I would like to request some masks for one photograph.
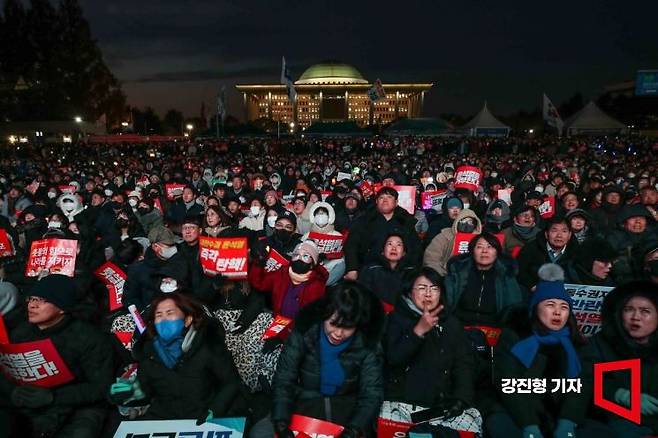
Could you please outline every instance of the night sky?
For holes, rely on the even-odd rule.
[[[222,83],[229,91],[229,113],[241,116],[240,98],[234,88],[235,83],[279,83],[281,55],[285,55],[295,80],[309,65],[333,58],[355,66],[369,81],[380,77],[383,82],[412,81],[436,83],[426,100],[425,115],[431,116],[449,112],[474,115],[486,99],[494,113],[507,114],[519,109],[536,109],[544,90],[557,104],[579,90],[588,98],[597,96],[604,85],[634,79],[636,69],[658,69],[658,1],[581,0],[540,2],[514,0],[400,1],[394,2],[353,0],[349,1],[279,0],[260,1],[236,0],[126,0],[112,1],[80,0],[109,67],[120,80],[131,106],[152,105],[160,114],[169,108],[181,109],[186,116],[198,115],[201,102],[213,108],[216,94]]]

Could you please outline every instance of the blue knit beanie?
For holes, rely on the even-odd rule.
[[[565,289],[564,282],[564,270],[557,264],[548,263],[541,266],[538,271],[538,275],[540,279],[535,290],[530,297],[529,308],[529,315],[533,314],[537,305],[542,301],[550,299],[560,299],[566,301],[572,308],[572,299]]]

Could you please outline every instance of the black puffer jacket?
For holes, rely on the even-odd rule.
[[[372,296],[371,303],[373,316],[367,332],[357,331],[351,343],[339,356],[340,362],[345,374],[345,380],[334,396],[324,397],[320,391],[321,378],[320,373],[320,336],[323,324],[321,316],[324,303],[320,300],[309,305],[301,311],[295,322],[295,326],[280,356],[273,384],[274,403],[272,413],[273,422],[289,422],[291,415],[297,413],[315,418],[327,420],[331,418],[332,422],[364,431],[368,429],[376,418],[383,398],[382,356],[379,338],[383,323],[383,313],[380,303]],[[331,412],[326,411],[329,404]]]
[[[401,259],[395,269],[391,269],[387,260],[381,255],[379,260],[368,264],[363,267],[359,274],[358,281],[375,294],[379,299],[392,306],[397,303],[400,295],[403,291],[404,284],[407,278],[416,268],[410,262],[406,256]]]
[[[527,243],[521,250],[517,258],[519,265],[518,283],[530,290],[537,284],[539,278],[537,273],[539,268],[546,263],[551,263],[547,248],[547,241],[544,233],[540,233],[534,240]],[[577,256],[578,244],[576,239],[573,235],[567,244],[561,257],[555,263],[559,265],[564,269]]]
[[[475,363],[473,353],[461,323],[444,309],[440,315],[439,326],[429,332],[422,339],[412,331],[422,315],[415,310],[415,306],[405,295],[398,303],[394,311],[389,317],[384,343],[386,355],[386,399],[429,407],[437,405],[447,398],[459,399],[471,405],[474,400],[474,387]]]
[[[240,378],[236,370],[231,356],[224,344],[224,331],[217,322],[208,321],[197,332],[189,350],[183,354],[174,368],[170,369],[163,364],[153,345],[153,339],[146,336],[138,340],[133,347],[133,355],[139,364],[137,378],[150,404],[146,416],[151,419],[176,419],[205,418],[208,409],[212,410],[215,417],[225,417],[234,414],[232,407],[241,390]]]

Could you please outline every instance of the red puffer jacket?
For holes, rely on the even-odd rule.
[[[292,283],[286,266],[274,272],[266,272],[263,267],[253,263],[250,267],[248,278],[250,285],[259,291],[272,293],[272,304],[275,315],[280,314],[286,292]],[[313,268],[312,274],[299,295],[299,308],[301,309],[312,302],[320,298],[325,293],[326,283],[329,275],[327,270],[323,266],[319,265]]]

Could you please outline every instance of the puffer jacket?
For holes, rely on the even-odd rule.
[[[475,212],[469,209],[463,209],[457,217],[450,228],[445,228],[430,242],[425,251],[423,261],[423,265],[435,269],[440,275],[445,276],[447,273],[447,267],[448,261],[452,256],[455,237],[457,233],[457,226],[459,221],[465,218],[472,218],[476,224],[476,228],[473,234],[480,234],[482,231],[482,224]]]
[[[320,348],[319,344],[323,323],[322,316],[324,303],[319,301],[302,310],[280,356],[273,382],[273,401],[272,418],[273,422],[289,422],[291,415],[296,413],[324,420],[331,418],[332,422],[364,431],[369,430],[377,415],[383,399],[382,355],[379,339],[383,325],[383,312],[378,301],[374,297],[370,300],[371,318],[366,331],[356,330],[350,345],[340,353],[339,360],[345,374],[344,382],[335,395],[326,397],[321,392]]]
[[[340,232],[336,231],[334,225],[336,216],[333,207],[329,204],[325,202],[315,202],[309,210],[309,218],[311,226],[310,231],[301,237],[302,242],[308,239],[311,232],[313,232],[335,236],[342,236]],[[328,284],[333,284],[332,279],[341,279],[345,271],[345,258],[343,253],[343,257],[332,259],[326,259],[320,262],[329,273],[329,277]],[[329,218],[327,225],[323,227],[318,226],[315,221],[315,215],[318,208],[323,208],[327,209]]]

